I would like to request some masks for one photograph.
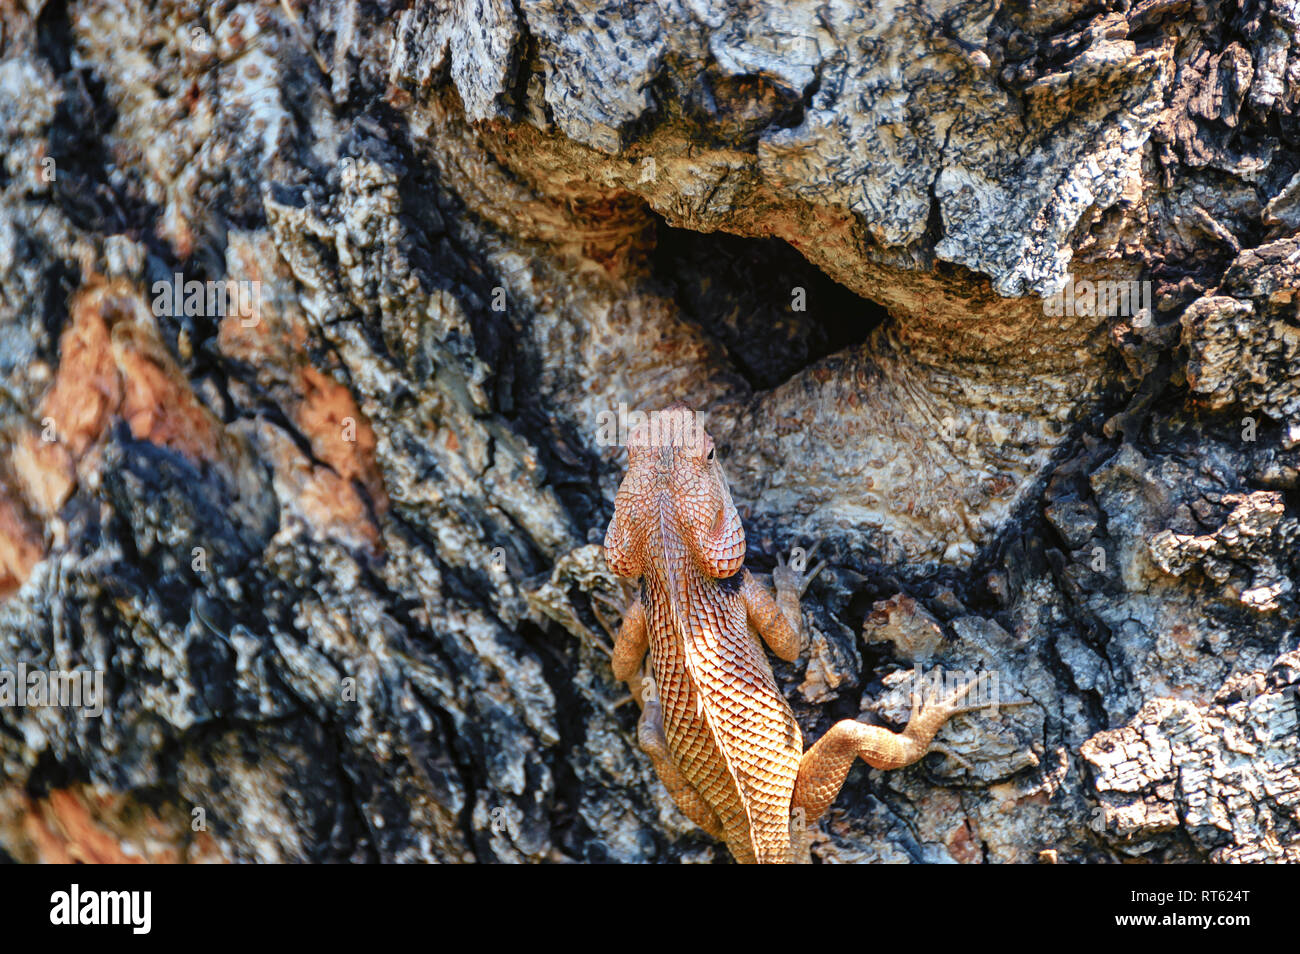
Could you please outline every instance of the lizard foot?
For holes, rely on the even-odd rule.
[[[970,763],[945,746],[933,743],[934,736],[947,721],[956,715],[986,709],[996,709],[1030,704],[1031,700],[1002,701],[996,698],[971,704],[962,704],[966,697],[974,690],[988,684],[978,678],[967,681],[944,697],[936,701],[933,696],[923,700],[922,692],[913,692],[911,716],[903,735],[924,748],[925,752],[934,751],[947,755],[967,769],[971,769]]]
[[[784,560],[781,552],[777,554],[777,565],[772,572],[772,581],[779,598],[785,594],[792,594],[796,600],[802,596],[812,581],[826,565],[826,561],[822,560],[811,569],[805,572],[807,566],[821,545],[822,540],[818,539],[806,553],[801,547],[795,547],[792,551],[789,563]]]
[[[616,642],[619,625],[618,621],[612,621],[601,608],[602,606],[613,612],[620,622],[631,602],[628,597],[625,583],[620,582],[622,591],[620,599],[610,597],[599,591],[591,591],[590,596],[590,605],[593,614],[612,642]],[[613,657],[613,648],[609,645],[595,641],[598,646],[609,656]]]

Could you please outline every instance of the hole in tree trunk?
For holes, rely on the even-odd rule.
[[[736,370],[756,390],[770,389],[821,358],[862,341],[889,316],[883,306],[863,298],[826,276],[787,243],[777,238],[746,238],[723,233],[702,233],[673,228],[657,220],[657,244],[651,260],[655,276],[671,288],[681,311],[723,347]]]

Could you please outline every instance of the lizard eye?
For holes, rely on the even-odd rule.
[[[707,453],[706,458],[711,463],[715,458],[715,450],[712,448],[710,448]]]

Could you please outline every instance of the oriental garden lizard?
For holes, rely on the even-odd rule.
[[[611,658],[615,677],[627,681],[642,707],[637,739],[680,809],[696,825],[725,842],[738,863],[780,863],[793,861],[792,820],[812,825],[836,798],[856,757],[882,770],[912,765],[932,749],[934,735],[953,714],[983,707],[958,705],[971,685],[923,707],[914,694],[912,716],[903,733],[849,719],[838,722],[806,752],[791,708],[780,693],[759,638],[779,657],[792,662],[802,650],[800,596],[820,566],[806,574],[783,563],[774,570],[775,599],[744,567],[745,535],[712,442],[689,407],[677,403],[642,422],[628,437],[628,471],[619,488],[605,543],[606,562],[617,576],[640,579],[639,594],[624,611]],[[642,668],[648,652],[653,681],[643,679]]]

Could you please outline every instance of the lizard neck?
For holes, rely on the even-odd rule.
[[[673,631],[679,639],[685,640],[702,625],[705,606],[716,601],[723,590],[731,589],[730,584],[740,579],[739,571],[731,577],[722,580],[706,572],[693,557],[685,533],[679,526],[675,513],[661,511],[658,523],[649,537],[650,558],[647,562],[650,587],[667,604],[664,608],[670,616]]]
[[[673,508],[668,505],[661,505],[651,541],[652,557],[649,563],[660,584],[672,599],[688,603],[705,590],[710,578],[700,570],[692,556],[686,535]],[[689,608],[682,606],[683,612]]]

